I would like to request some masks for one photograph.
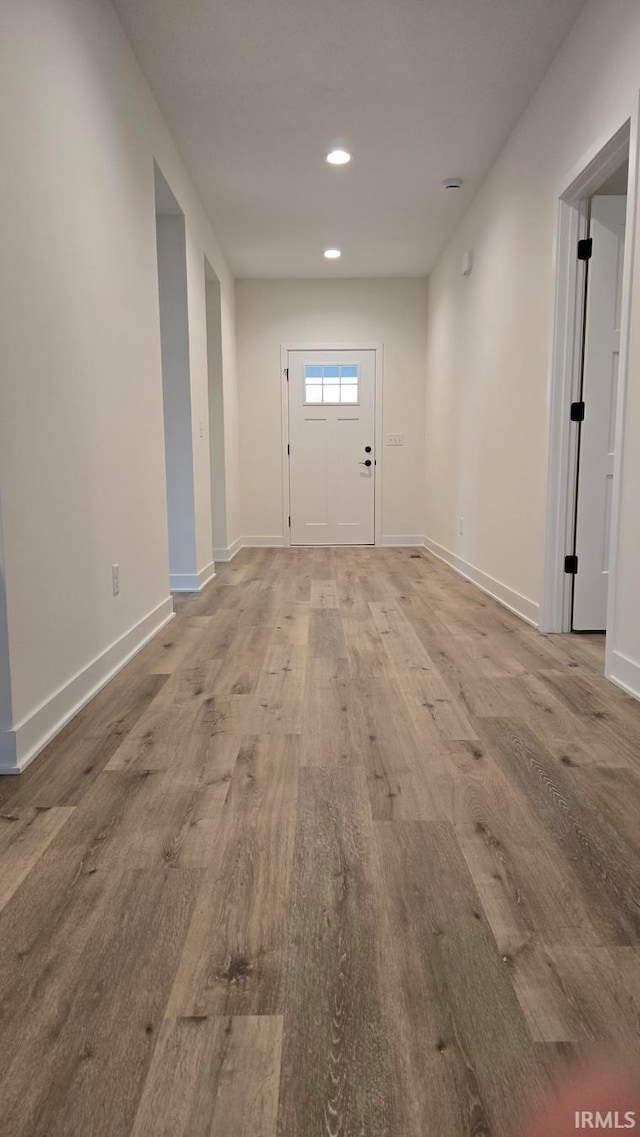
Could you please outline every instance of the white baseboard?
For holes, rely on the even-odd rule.
[[[16,774],[21,772],[41,751],[54,736],[125,666],[134,655],[166,625],[174,615],[172,601],[170,596],[89,663],[12,730],[0,733],[0,774]]]
[[[199,589],[198,578],[197,574],[170,574],[170,590],[172,593],[191,592],[197,592]]]
[[[217,548],[213,550],[215,562],[225,563],[231,561],[238,551],[242,548],[275,548],[288,547],[288,543],[283,535],[250,535],[236,540],[229,548]],[[424,539],[421,535],[411,534],[413,535],[384,535],[377,539],[376,545],[392,547],[422,547]]]
[[[424,540],[423,535],[382,535],[377,538],[375,543],[377,546],[390,547],[422,547]]]
[[[425,536],[422,543],[423,547],[511,611],[536,628],[539,624],[539,604],[517,592],[464,560]]]
[[[213,548],[214,562],[227,563],[231,561],[243,546],[242,538],[237,538],[229,547]]]
[[[170,588],[171,592],[198,592],[215,577],[215,565],[213,561],[196,574],[171,574],[170,579]]]
[[[611,654],[610,670],[606,673],[606,677],[633,697],[640,700],[640,664],[619,652],[614,650]]]
[[[213,561],[198,572],[199,590],[205,587],[209,582],[215,578],[215,564]]]
[[[242,546],[245,548],[262,548],[260,547],[270,548],[285,547],[287,544],[283,535],[271,536],[265,536],[259,535],[257,536],[249,536],[242,538]]]

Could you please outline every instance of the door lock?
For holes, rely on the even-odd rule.
[[[369,467],[372,465],[372,461],[370,459],[366,459],[366,460],[360,462],[359,464]]]

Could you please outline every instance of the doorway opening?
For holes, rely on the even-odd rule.
[[[585,259],[585,292],[582,346],[581,386],[578,401],[572,405],[573,420],[577,425],[577,461],[575,495],[573,555],[571,622],[571,630],[583,632],[606,632],[610,550],[611,507],[613,492],[623,269],[624,263],[628,168],[628,154],[625,161],[598,189],[588,201],[588,236],[580,251]]]
[[[170,591],[197,591],[199,587],[196,551],[195,506],[188,312],[185,215],[159,167],[155,164],[156,231],[162,365],[162,378],[170,583]]]
[[[615,564],[618,534],[619,474],[623,435],[634,228],[629,221],[635,209],[636,179],[636,148],[629,119],[605,144],[597,147],[568,182],[559,203],[558,268],[554,349],[550,393],[550,446],[545,571],[540,630],[544,632],[606,632],[611,625],[615,590]]]
[[[315,344],[307,346],[292,345],[283,349],[283,435],[285,446],[283,461],[283,497],[286,543],[293,545],[374,545],[378,533],[380,469],[381,388],[379,370],[380,350],[378,345]]]

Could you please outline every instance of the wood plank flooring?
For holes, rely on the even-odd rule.
[[[243,550],[199,596],[177,598],[175,619],[61,734],[20,778],[0,780],[0,1137],[514,1137],[521,1106],[544,1090],[567,1055],[598,1043],[640,1055],[640,706],[603,679],[603,637],[542,636],[429,555],[408,549]]]

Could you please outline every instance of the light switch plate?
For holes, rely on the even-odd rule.
[[[386,435],[386,442],[387,446],[404,446],[404,434],[393,434],[391,433]]]

